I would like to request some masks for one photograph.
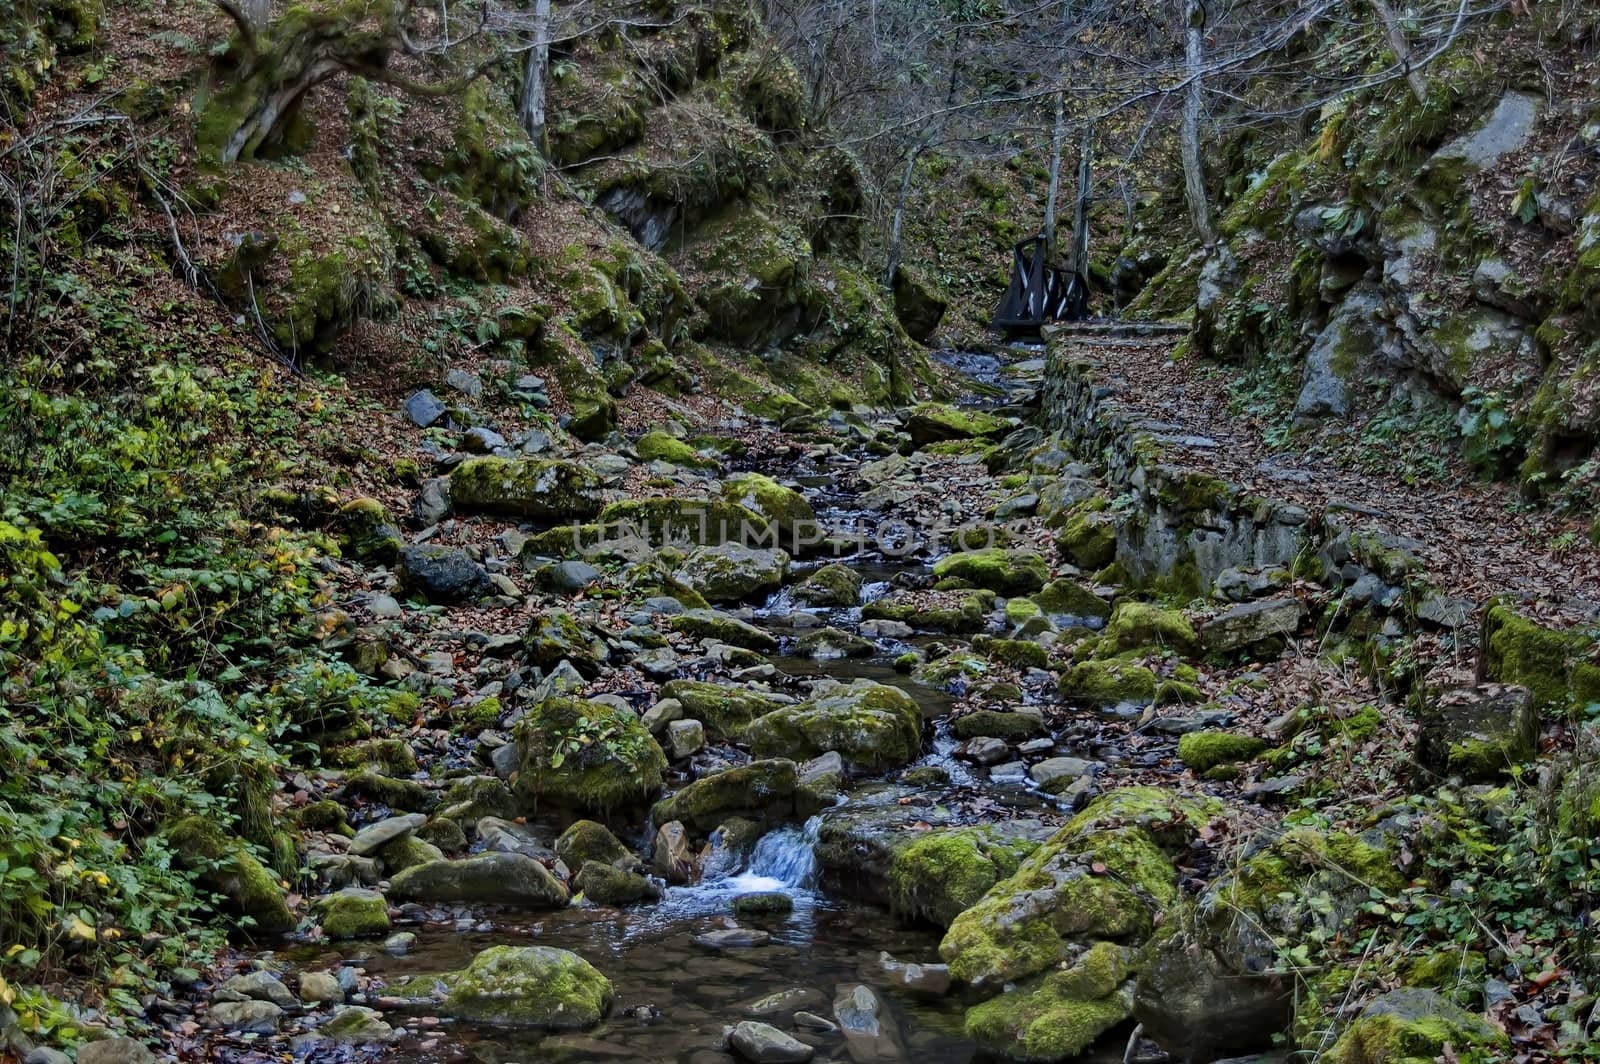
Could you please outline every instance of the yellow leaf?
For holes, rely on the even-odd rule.
[[[66,931],[69,936],[86,942],[94,942],[97,938],[97,931],[80,917],[74,914],[69,917],[67,921]]]
[[[9,1006],[15,1001],[15,993],[4,978],[0,976],[0,1003]]]

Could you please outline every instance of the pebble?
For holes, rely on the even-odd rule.
[[[770,942],[771,936],[768,932],[756,929],[732,928],[714,930],[695,935],[692,940],[698,945],[713,949],[750,948],[765,946]]]

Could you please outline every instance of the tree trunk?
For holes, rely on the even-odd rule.
[[[1081,141],[1074,218],[1073,246],[1070,265],[1073,272],[1088,277],[1089,237],[1088,215],[1092,197],[1092,178],[1094,127],[1091,123],[1085,127]]]
[[[522,126],[541,154],[546,153],[546,91],[550,36],[551,6],[550,0],[536,0],[531,44],[526,57],[523,85],[519,105],[519,116]]]
[[[1397,62],[1405,72],[1406,79],[1418,103],[1425,103],[1428,92],[1428,83],[1422,72],[1412,66],[1412,52],[1397,14],[1386,0],[1370,0],[1372,8],[1381,22],[1388,42]]]
[[[1056,245],[1056,220],[1066,125],[1065,116],[1064,93],[1058,89],[1054,99],[1054,121],[1048,177],[1048,187],[1044,231],[1046,261],[1054,261]]]
[[[884,283],[885,288],[892,288],[900,264],[904,216],[912,185],[916,162],[925,151],[936,143],[942,131],[946,115],[954,100],[959,82],[959,59],[953,58],[944,106],[930,128],[908,157],[897,199],[892,223]],[[956,42],[959,47],[959,35]]]
[[[1186,196],[1194,229],[1208,249],[1216,245],[1217,237],[1206,192],[1201,152],[1200,128],[1203,102],[1204,34],[1206,12],[1203,3],[1198,0],[1186,0],[1186,74],[1188,82],[1183,108],[1180,137]]]

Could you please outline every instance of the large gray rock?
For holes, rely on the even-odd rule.
[[[1416,750],[1417,765],[1439,779],[1458,775],[1469,782],[1493,782],[1508,773],[1512,767],[1531,759],[1537,751],[1539,719],[1532,692],[1525,687],[1494,683],[1449,689],[1429,699],[1422,710]]]
[[[726,543],[721,545],[696,548],[685,560],[676,575],[692,587],[708,601],[715,603],[741,602],[775,591],[782,585],[788,570],[789,556],[784,550],[751,548],[735,543]]]
[[[283,1016],[283,1010],[278,1005],[265,1001],[247,1001],[243,1002],[226,1002],[213,1004],[208,1015],[211,1024],[225,1030],[240,1033],[271,1034],[277,1031]]]
[[[896,1022],[886,1006],[870,988],[860,984],[841,986],[834,1000],[834,1018],[843,1034],[850,1057],[858,1064],[895,1064],[909,1059]]]
[[[401,586],[407,593],[419,595],[431,603],[448,604],[474,602],[490,594],[495,588],[486,569],[474,560],[464,550],[428,545],[407,547],[401,550],[397,573]]]
[[[1296,403],[1295,415],[1307,418],[1349,415],[1352,400],[1351,384],[1370,363],[1386,342],[1387,328],[1381,317],[1383,306],[1381,298],[1372,287],[1359,287],[1349,294],[1334,313],[1307,353],[1300,393]]]
[[[409,814],[401,816],[391,817],[362,828],[351,841],[348,848],[348,854],[363,857],[373,855],[392,842],[409,837],[418,829],[427,823],[428,817],[423,814]]]
[[[1199,634],[1203,645],[1210,651],[1227,652],[1237,650],[1277,637],[1292,635],[1299,626],[1303,610],[1298,600],[1291,598],[1276,598],[1249,602],[1229,609],[1205,622]]]
[[[1487,118],[1469,134],[1451,141],[1439,149],[1429,162],[1430,169],[1439,169],[1441,163],[1458,160],[1471,170],[1482,170],[1494,165],[1502,158],[1521,149],[1529,140],[1535,124],[1544,107],[1544,98],[1530,93],[1509,91],[1503,95]]]
[[[153,1064],[155,1058],[151,1051],[141,1043],[131,1038],[112,1038],[86,1043],[77,1050],[77,1064]]]
[[[396,897],[427,903],[461,902],[511,905],[534,908],[558,908],[566,904],[568,896],[565,886],[539,862],[521,854],[496,852],[456,861],[434,861],[405,870],[391,881],[391,894]]]

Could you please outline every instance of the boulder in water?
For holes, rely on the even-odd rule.
[[[496,852],[454,861],[435,861],[405,870],[391,881],[391,893],[397,897],[427,903],[459,902],[512,905],[535,908],[558,908],[567,903],[567,889],[543,864],[521,854]]]
[[[815,1052],[813,1048],[768,1024],[755,1021],[743,1021],[735,1026],[729,1038],[729,1045],[741,1058],[754,1064],[800,1064],[811,1059]]]
[[[390,988],[390,992],[400,997],[434,999],[439,1013],[458,1019],[487,1024],[558,1029],[586,1029],[597,1025],[606,1015],[614,998],[611,982],[584,959],[570,951],[544,946],[515,947],[498,945],[479,953],[466,969],[431,977],[421,977]]]
[[[920,708],[903,690],[863,679],[796,706],[773,711],[755,720],[745,733],[757,757],[779,754],[808,758],[830,751],[837,751],[848,764],[868,769],[881,769],[906,764],[920,756],[922,737]]]

